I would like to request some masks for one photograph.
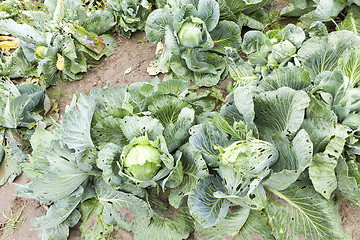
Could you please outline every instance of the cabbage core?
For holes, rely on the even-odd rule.
[[[136,145],[131,149],[127,155],[124,160],[124,167],[127,172],[138,180],[143,181],[149,180],[156,175],[161,165],[160,153],[158,149],[150,145]]]

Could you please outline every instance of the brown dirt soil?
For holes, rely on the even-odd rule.
[[[90,70],[83,80],[72,82],[64,82],[48,89],[48,94],[51,100],[57,100],[60,115],[63,115],[66,105],[69,104],[74,94],[78,95],[83,92],[88,93],[93,87],[103,87],[108,81],[110,86],[127,84],[142,81],[150,81],[153,77],[148,75],[146,69],[150,62],[155,56],[155,50],[156,46],[145,40],[145,33],[135,33],[131,39],[118,37],[118,46],[115,53],[100,63],[100,65]],[[1,198],[0,205],[0,234],[5,219],[1,213],[3,213],[7,216],[11,216],[11,211],[15,214],[23,209],[21,216],[25,221],[17,229],[10,233],[0,235],[1,240],[39,240],[38,231],[34,230],[30,223],[30,219],[42,216],[46,213],[46,209],[40,205],[38,201],[15,197],[16,187],[15,185],[8,183],[0,187],[0,194]],[[351,235],[354,240],[360,240],[360,209],[348,201],[339,201],[339,210],[342,217],[342,224],[345,231]],[[118,231],[112,239],[121,240],[133,240],[133,235],[124,231]],[[69,240],[81,240],[81,233],[77,224],[70,232]],[[20,184],[25,184],[31,180],[23,174],[16,179],[15,183]],[[127,75],[123,74],[130,66],[133,70]],[[226,88],[226,84],[222,84],[222,91]]]

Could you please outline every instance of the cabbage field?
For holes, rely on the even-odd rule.
[[[360,0],[25,0],[5,0],[0,2],[0,224],[0,240],[133,240],[230,240],[337,240],[360,240]]]

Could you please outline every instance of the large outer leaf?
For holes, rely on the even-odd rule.
[[[33,111],[37,109],[44,99],[45,95],[45,90],[43,87],[29,83],[23,83],[25,84],[17,85],[17,87],[21,95],[28,95],[30,99],[24,110],[27,111]]]
[[[106,183],[114,187],[119,187],[123,181],[119,175],[117,174],[120,170],[118,164],[120,160],[120,156],[122,151],[121,147],[112,143],[108,143],[102,147],[98,154],[98,158],[96,159],[96,163],[97,167],[101,169],[103,171],[102,173],[102,177]]]
[[[295,90],[285,87],[280,88],[280,89],[270,92],[261,93],[255,97],[254,101],[255,105],[255,119],[254,121],[259,130],[260,136],[267,139],[276,132],[282,132],[288,135],[295,134],[300,127],[304,119],[305,109],[308,105],[310,101],[309,98],[305,92],[301,90]]]
[[[231,137],[230,143],[237,141],[246,140],[248,132],[248,130],[244,122],[240,121],[241,122],[235,122],[233,126],[230,125],[228,121],[225,120],[220,114],[216,113],[215,114],[211,122],[214,126],[224,133],[229,134]]]
[[[62,121],[63,129],[62,134],[62,138],[65,144],[67,144],[69,148],[73,149],[78,152],[81,152],[90,147],[94,147],[91,137],[90,132],[91,123],[92,119],[95,109],[95,96],[91,94],[90,99],[85,95],[81,94],[79,99],[76,104],[76,98],[74,98],[70,106],[66,108],[66,112],[64,116]]]
[[[8,98],[7,101],[8,99],[2,118],[4,119],[2,125],[4,127],[10,128],[14,128],[18,127],[20,123],[20,119],[24,112],[26,106],[30,101],[31,100],[29,96],[25,95],[21,95],[14,98]]]
[[[36,176],[42,175],[42,169],[44,169],[48,168],[49,164],[49,163],[46,157],[46,154],[44,154],[51,145],[52,140],[55,139],[55,135],[41,127],[36,127],[35,131],[31,137],[30,142],[31,145],[33,150],[32,152],[32,156],[29,163],[26,163],[22,164],[23,170],[27,175],[27,177],[34,178],[36,178]]]
[[[4,159],[0,158],[0,172],[2,177],[0,179],[0,186],[8,182],[8,181],[13,182],[17,176],[18,176],[22,173],[22,169],[20,165],[20,164],[25,162],[26,160],[26,156],[22,151],[21,149],[17,147],[15,143],[8,141],[8,145],[4,147],[3,152],[5,149],[5,154],[3,155]],[[1,148],[3,147],[0,144]]]
[[[244,225],[241,229],[238,235],[239,236],[236,236],[234,240],[253,240],[258,238],[261,237],[260,239],[267,240],[274,240],[274,238],[272,235],[271,229],[268,224],[268,219],[265,213],[262,211],[251,210],[249,215]]]
[[[26,43],[29,43],[37,45],[46,45],[46,43],[45,38],[46,40],[45,34],[37,30],[33,27],[29,25],[25,24],[18,24],[12,19],[8,19],[6,20],[2,20],[0,23],[0,28],[5,30],[10,34],[15,37],[20,39]]]
[[[303,123],[301,127],[306,130],[310,137],[311,141],[313,144],[314,154],[324,151],[327,144],[334,133],[335,129],[335,125],[337,122],[337,117],[331,109],[329,105],[323,102],[318,100],[312,96],[309,106],[306,110],[306,118]]]
[[[9,78],[18,78],[30,75],[33,75],[31,71],[35,68],[35,66],[27,60],[22,49],[23,48],[18,48],[9,56],[8,57],[4,56],[4,63],[0,64],[2,69],[0,74]]]
[[[32,219],[31,222],[32,225],[39,228],[39,234],[42,239],[65,240],[69,235],[69,227],[75,226],[80,219],[81,215],[79,211],[75,209],[81,201],[82,197],[84,193],[84,189],[81,187],[70,195],[63,199],[59,199],[55,204],[50,207],[46,215],[36,219]]]
[[[162,134],[163,130],[164,129],[159,120],[147,116],[143,117],[133,116],[125,116],[121,121],[121,128],[126,138],[130,141],[135,138],[138,137],[142,136],[146,134],[150,140],[155,140],[158,136]]]
[[[151,212],[150,208],[147,203],[143,200],[131,194],[126,193],[118,191],[114,188],[109,185],[102,180],[97,180],[95,184],[95,189],[98,200],[103,207],[103,210],[101,214],[106,224],[111,225],[115,224],[123,228],[128,231],[135,228],[140,231],[150,223],[150,216]],[[130,221],[126,219],[122,215],[120,211],[122,208],[126,208],[130,209],[133,214],[135,218],[135,222],[131,225]]]
[[[83,45],[79,46],[79,50],[87,54],[93,58],[97,61],[98,61],[104,56],[108,56],[112,55],[115,51],[117,44],[115,38],[108,34],[103,34],[99,36],[102,40],[104,44],[104,48],[103,49],[99,54],[91,50]]]
[[[234,90],[234,102],[237,109],[242,115],[245,122],[250,129],[256,129],[256,127],[254,124],[255,113],[254,108],[254,102],[253,100],[254,96],[253,89],[246,87],[239,87]]]
[[[181,100],[176,97],[167,95],[163,95],[154,99],[151,105],[147,108],[151,111],[154,118],[158,119],[165,128],[164,133],[163,133],[168,146],[169,152],[171,152],[180,146],[189,136],[188,132],[190,128],[193,124],[195,112],[187,103]]]
[[[242,59],[238,55],[236,50],[228,48],[225,48],[227,56],[225,59],[228,67],[229,75],[235,83],[237,85],[252,85],[259,77],[255,72],[255,70],[251,65],[250,63],[246,62]]]
[[[32,20],[32,22],[36,28],[41,30],[43,32],[47,32],[51,31],[52,24],[51,23],[50,15],[46,13],[43,11],[22,11],[23,14],[31,18]]]
[[[301,20],[306,22],[323,21],[331,21],[331,19],[337,17],[340,12],[346,7],[346,4],[342,3],[341,1],[333,0],[316,0],[317,6],[316,4],[316,9],[300,17]]]
[[[347,14],[345,18],[339,25],[339,29],[342,30],[348,30],[353,32],[358,35],[360,34],[360,7],[352,5],[352,6],[347,8]]]
[[[338,213],[337,207],[332,200],[326,200],[314,190],[309,180],[302,180],[294,183],[287,189],[282,191],[277,191],[273,189],[270,189],[275,195],[286,201],[289,205],[287,205],[270,197],[268,199],[268,210],[269,224],[272,229],[272,235],[277,239],[298,239],[301,235],[306,239],[328,240],[329,239],[352,239],[342,230],[340,217]]]
[[[336,189],[337,185],[337,181],[335,173],[335,167],[337,166],[338,160],[342,153],[344,149],[345,142],[347,137],[347,129],[340,125],[337,125],[337,129],[335,131],[335,135],[329,142],[324,152],[314,155],[313,160],[309,168],[309,176],[314,186],[315,190],[327,199],[330,199],[332,192]]]
[[[269,178],[265,180],[264,185],[273,188],[277,190],[284,190],[294,182],[295,182],[303,171],[311,164],[313,153],[313,146],[308,134],[305,130],[300,130],[291,143],[282,132],[273,136],[273,139],[277,148],[279,152],[279,158],[277,162],[272,166],[273,172]]]
[[[208,171],[206,163],[199,152],[194,149],[188,142],[180,148],[177,152],[175,158],[177,158],[181,154],[180,160],[183,166],[183,170],[184,178],[182,183],[169,194],[169,202],[173,207],[178,208],[182,203],[185,197],[191,193],[199,180],[204,178],[208,175]]]
[[[146,23],[145,30],[147,37],[149,41],[154,43],[159,42],[164,42],[165,30],[168,25],[172,25],[172,17],[169,13],[167,9],[157,9],[152,12],[148,17]]]
[[[226,66],[223,57],[220,55],[212,52],[208,52],[200,51],[196,49],[189,49],[180,56],[185,60],[185,65],[178,65],[179,69],[173,69],[176,67],[172,65],[170,66],[173,71],[177,76],[180,72],[179,79],[187,81],[191,79],[181,79],[180,77],[183,76],[183,71],[191,70],[192,77],[190,77],[197,86],[203,86],[210,87],[216,84],[225,77],[226,70]]]
[[[200,0],[198,6],[199,18],[203,20],[209,32],[213,31],[214,29],[218,24],[220,13],[219,4],[214,0]]]
[[[220,22],[219,23],[214,30],[210,33],[211,37],[214,42],[215,47],[219,47],[223,48],[226,47],[230,47],[235,49],[239,49],[241,46],[241,33],[240,35],[241,29],[236,23],[229,21],[224,20]]]
[[[281,16],[298,17],[307,13],[311,11],[317,9],[313,0],[293,0],[289,5],[281,10]]]
[[[86,239],[106,240],[107,235],[114,231],[113,225],[109,225],[104,222],[104,218],[101,216],[102,210],[103,212],[103,207],[100,202],[95,199],[91,199],[81,204],[80,208],[81,214],[82,212],[80,229],[82,233],[82,237]]]
[[[345,75],[349,78],[349,82],[352,87],[353,87],[357,86],[360,80],[360,47],[356,46],[357,47],[347,49],[339,60],[338,64],[340,69],[342,70],[344,75]]]
[[[304,90],[311,85],[311,81],[310,77],[309,72],[304,69],[300,67],[296,66],[297,67],[285,67],[276,69],[261,82],[259,86],[262,90],[266,91],[270,91],[275,90],[282,87],[287,87],[291,88],[295,90]]]
[[[8,89],[4,89],[4,94],[2,97],[2,103],[3,107],[0,111],[1,116],[0,123],[1,126],[9,128],[26,127],[31,123],[37,118],[32,111],[39,110],[41,109],[41,104],[43,103],[44,93],[44,88],[30,83],[27,83],[16,86],[9,82],[10,86],[6,87],[6,83],[3,85]]]
[[[352,176],[350,170],[349,172],[349,167],[345,161],[342,157],[340,157],[338,163],[335,170],[338,184],[337,183],[338,191],[339,189],[341,195],[345,197],[351,201],[359,207],[360,207],[360,191],[358,186],[357,179],[353,176]]]
[[[195,219],[196,221],[200,223],[203,227],[208,228],[217,224],[223,220],[226,216],[228,212],[230,204],[228,200],[222,198],[218,198],[214,197],[214,193],[220,191],[224,192],[225,190],[223,186],[220,178],[212,175],[208,175],[205,179],[199,181],[195,188],[194,192],[190,196],[189,194],[188,203],[190,213]]]
[[[296,46],[296,48],[300,48],[302,43],[305,39],[305,37],[306,37],[303,29],[292,24],[289,24],[285,26],[279,33],[283,40],[287,39],[288,40]]]
[[[193,220],[190,215],[186,206],[182,206],[181,208],[177,210],[175,217],[169,217],[169,216],[165,218],[154,214],[148,227],[134,233],[135,239],[141,240],[146,239],[159,239],[174,240],[187,239],[193,230]]]
[[[262,45],[270,45],[271,47],[271,43],[270,41],[265,35],[265,34],[259,31],[255,31],[253,30],[245,33],[243,40],[242,47],[242,49],[245,54],[249,54],[253,52],[259,51]]]
[[[269,20],[269,16],[267,11],[264,9],[260,9],[256,11],[248,15],[247,15],[243,13],[240,14],[237,20],[237,24],[240,26],[246,26],[252,29],[261,30],[265,28]]]
[[[167,125],[163,134],[166,141],[169,152],[172,152],[185,142],[186,142],[190,135],[189,134],[189,130],[191,126],[192,126],[194,122],[195,112],[193,109],[187,108],[183,108],[178,116],[178,118],[175,124],[171,123]]]
[[[44,167],[45,164],[38,165],[39,156],[34,156],[33,168],[28,167],[27,171],[33,172],[38,175],[30,185],[29,188],[34,193],[34,197],[43,200],[52,201],[56,201],[59,199],[65,198],[69,196],[88,180],[89,174],[82,171],[80,167],[75,162],[76,155],[58,141],[51,141],[51,147],[47,149],[43,152],[39,152],[39,154],[45,157],[48,163],[48,168],[38,169],[40,167]],[[95,161],[94,156],[89,160]]]
[[[188,51],[183,53],[181,57],[185,60],[187,66],[190,70],[200,74],[217,74],[217,69],[221,64],[216,65],[215,63],[217,59],[219,64],[220,63],[220,59],[218,55],[213,53],[205,52],[198,51],[197,49],[188,49]]]
[[[238,205],[242,207],[254,209],[258,210],[263,209],[266,205],[266,194],[264,189],[261,183],[261,180],[268,175],[270,171],[266,169],[254,176],[249,176],[236,169],[230,165],[221,164],[219,168],[218,173],[223,181],[223,183],[225,190],[219,189],[219,191],[215,192],[214,195],[216,198],[229,200],[233,204]],[[277,159],[277,156],[274,157]],[[270,158],[272,157],[270,154]]]
[[[105,10],[97,10],[93,12],[92,12],[90,16],[86,19],[85,25],[85,29],[90,32],[92,32],[98,35],[102,34],[106,32],[112,28],[116,23],[114,15],[109,11]]]
[[[220,2],[221,10],[220,8],[221,13],[221,17],[229,16],[237,16],[242,12],[243,12],[247,14],[255,11],[266,5],[270,4],[273,0],[223,0],[218,2]],[[228,12],[231,11],[231,13]]]
[[[102,52],[105,46],[105,42],[104,44],[102,37],[101,39],[96,33],[86,31],[84,28],[75,24],[67,23],[67,24],[63,26],[63,30],[68,33],[69,33],[80,43],[96,53],[99,54]]]
[[[241,113],[238,110],[234,103],[234,92],[231,92],[227,97],[227,102],[222,106],[220,110],[220,114],[225,120],[231,124],[234,124],[235,122],[239,122],[243,121],[243,117]]]
[[[334,70],[337,66],[338,60],[344,52],[348,47],[355,46],[360,44],[360,37],[354,33],[349,31],[341,30],[343,31],[337,31],[330,33],[327,37],[317,38],[319,37],[314,37],[304,42],[302,46],[298,52],[299,59],[303,65],[306,70],[308,70],[312,78],[313,78],[320,73],[326,71],[330,71]]]
[[[113,143],[122,146],[127,145],[128,141],[123,132],[121,129],[121,119],[112,117],[113,116],[108,116],[98,122],[97,123],[96,125],[91,128],[91,135],[94,141],[94,143],[98,145],[102,143]]]
[[[229,213],[224,220],[212,227],[208,228],[203,228],[200,224],[196,223],[195,228],[195,235],[196,239],[207,240],[225,240],[233,237],[238,234],[240,230],[247,221],[248,217],[250,213],[250,208],[240,208],[230,212]]]
[[[190,135],[189,141],[193,148],[201,153],[208,164],[217,161],[218,157],[219,151],[213,147],[218,146],[224,147],[229,141],[224,133],[217,129],[212,125],[204,124],[193,126],[190,130]]]

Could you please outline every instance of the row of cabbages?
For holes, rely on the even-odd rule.
[[[359,97],[358,78],[360,37],[349,31],[324,32],[322,24],[318,23],[320,31],[312,31],[313,37],[307,40],[304,31],[290,24],[280,31],[265,35],[259,32],[248,32],[243,44],[250,55],[247,63],[238,57],[228,58],[233,72],[238,72],[237,87],[227,96],[227,100],[218,113],[214,111],[214,105],[205,93],[196,94],[188,90],[189,82],[173,79],[162,81],[156,78],[150,83],[135,83],[131,85],[93,90],[89,97],[82,95],[67,108],[61,124],[55,125],[50,132],[38,126],[31,139],[33,153],[29,163],[23,164],[24,172],[35,181],[19,188],[18,195],[37,199],[50,206],[46,216],[33,220],[33,225],[39,227],[41,239],[66,239],[72,226],[82,219],[81,229],[86,239],[102,239],[119,227],[132,232],[136,239],[186,239],[193,233],[197,239],[226,239],[230,237],[249,239],[258,234],[265,239],[294,239],[303,236],[309,239],[352,239],[343,230],[334,197],[344,197],[360,206],[360,172],[356,157],[359,153]],[[298,48],[287,58],[281,58],[281,66],[252,60],[262,56],[269,61],[276,53],[277,47],[268,48],[270,43],[281,46],[287,41]],[[133,219],[124,214],[124,208],[131,209]],[[303,36],[297,45],[293,41],[295,36]],[[281,40],[275,44],[271,36]]]
[[[0,66],[0,75],[10,78],[29,77],[39,77],[43,86],[54,85],[61,81],[75,81],[83,78],[89,67],[96,65],[102,57],[111,55],[116,47],[116,40],[108,34],[110,30],[114,30],[127,37],[137,30],[146,30],[148,39],[152,42],[165,42],[166,46],[159,60],[157,71],[167,72],[171,70],[171,77],[186,81],[192,81],[199,86],[213,86],[227,76],[227,68],[223,60],[225,55],[224,47],[240,48],[241,42],[241,30],[242,26],[260,29],[264,27],[269,18],[263,7],[270,4],[273,0],[258,0],[253,2],[228,0],[190,0],[182,1],[174,0],[168,1],[158,0],[154,1],[140,0],[107,0],[105,9],[98,10],[85,8],[83,0],[46,0],[44,4],[44,11],[22,11],[23,15],[31,20],[27,23],[18,23],[10,16],[0,21],[0,34],[12,35],[18,39],[20,47],[13,53],[1,57]],[[10,5],[12,0],[7,0],[0,8]]]
[[[82,79],[87,72],[88,68],[97,65],[103,56],[109,56],[116,50],[116,41],[109,31],[114,29],[128,38],[134,32],[144,28],[146,19],[150,12],[152,4],[146,0],[138,1],[107,0],[105,9],[95,10],[95,6],[91,10],[84,8],[84,0],[45,0],[43,9],[36,11],[20,11],[23,15],[31,20],[26,23],[18,23],[10,16],[0,21],[0,35],[11,35],[17,38],[20,47],[10,54],[2,54],[0,61],[0,75],[8,78],[33,77],[39,77],[41,84],[45,87],[56,84],[61,81],[73,81]],[[0,9],[6,9],[14,4],[12,0],[8,0],[0,5]]]

